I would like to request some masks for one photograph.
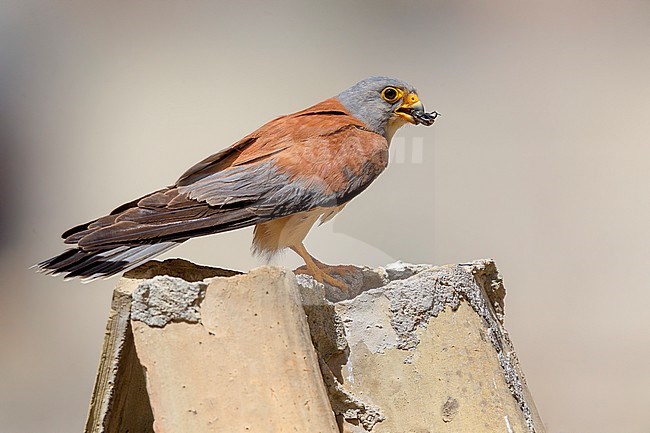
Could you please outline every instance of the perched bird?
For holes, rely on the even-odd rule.
[[[253,252],[270,257],[282,249],[291,248],[305,261],[308,272],[319,281],[339,287],[344,285],[327,272],[327,267],[312,257],[302,243],[317,219],[322,223],[331,219],[352,199],[367,188],[387,166],[389,144],[395,132],[406,123],[432,125],[438,113],[426,113],[414,88],[403,81],[385,77],[372,77],[359,82],[341,93],[302,111],[276,118],[234,144],[191,167],[174,184],[122,205],[103,217],[67,230],[61,237],[74,247],[36,265],[43,272],[54,275],[65,274],[66,278],[79,277],[86,281],[109,276],[128,270],[194,237],[254,226]]]

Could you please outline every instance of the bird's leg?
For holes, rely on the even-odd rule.
[[[317,281],[331,285],[343,290],[347,290],[346,285],[341,281],[335,278],[324,271],[323,268],[327,268],[327,265],[326,265],[312,257],[308,252],[302,243],[289,247],[295,252],[305,261],[308,273],[314,277]]]
[[[311,259],[315,264],[318,268],[322,269],[326,269],[330,266],[320,261],[313,256],[307,252],[307,253]],[[304,246],[303,247],[304,249]]]

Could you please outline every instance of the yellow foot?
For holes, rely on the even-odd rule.
[[[333,268],[319,261],[309,254],[302,243],[289,247],[296,252],[305,262],[306,269],[298,268],[296,272],[310,275],[319,282],[336,287],[343,291],[347,291],[347,286],[344,282],[333,277],[330,273],[325,271],[330,269],[328,268]]]
[[[320,263],[318,264],[322,265],[314,269],[310,270],[302,268],[303,269],[297,269],[296,272],[312,276],[316,280],[322,283],[330,285],[338,288],[343,291],[347,291],[348,289],[346,284],[342,281],[337,279],[323,270],[327,268],[327,265]]]

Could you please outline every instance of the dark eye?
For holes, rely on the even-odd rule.
[[[396,89],[397,88],[391,87],[387,87],[382,90],[381,95],[383,99],[390,103],[393,103],[399,99],[401,92]]]

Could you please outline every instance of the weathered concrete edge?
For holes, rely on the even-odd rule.
[[[104,355],[100,359],[84,431],[86,433],[102,433],[106,431],[110,413],[113,409],[115,401],[115,387],[119,366],[122,361],[130,318],[131,293],[134,288],[132,281],[122,279],[118,284],[114,291],[102,349]]]
[[[352,298],[329,303],[353,316],[364,330],[352,333],[357,339],[363,336],[363,342],[372,352],[381,352],[393,348],[410,351],[419,345],[418,329],[426,327],[430,320],[449,307],[455,311],[463,300],[485,321],[489,340],[495,351],[509,390],[521,410],[530,433],[535,433],[536,419],[542,431],[541,421],[532,401],[530,403],[524,377],[507,332],[503,327],[505,287],[494,261],[490,259],[480,259],[472,262],[455,265],[436,266],[428,265],[415,265],[399,262],[372,271],[384,278],[384,285],[365,289]],[[384,299],[388,299],[391,318],[389,327],[371,326],[381,314],[375,311]],[[298,276],[299,283],[312,291],[323,286],[308,277]],[[348,402],[355,401],[353,406],[364,405],[369,410],[381,414],[380,408],[371,407],[358,400],[347,398]],[[334,398],[341,392],[337,387],[330,387]],[[345,330],[343,335],[337,335],[347,343],[355,344],[346,340]],[[358,282],[357,286],[368,286]],[[404,362],[410,362],[408,355]],[[370,268],[363,270],[369,274]],[[312,294],[310,302],[315,302]]]
[[[525,390],[526,386],[525,379],[515,354],[514,347],[507,332],[503,326],[503,296],[500,302],[493,302],[491,296],[496,292],[502,293],[505,297],[505,291],[502,279],[494,262],[494,260],[473,262],[471,270],[476,286],[483,295],[469,302],[477,313],[488,323],[488,337],[495,350],[507,384],[513,396],[521,409],[530,433],[536,433],[536,426],[531,407],[532,401],[529,405]],[[491,304],[484,301],[490,300]]]
[[[495,350],[509,390],[517,402],[523,414],[530,433],[535,433],[536,429],[531,407],[526,398],[524,378],[515,355],[514,349],[507,333],[503,327],[503,303],[505,292],[502,279],[493,260],[483,259],[463,264],[431,267],[405,280],[392,282],[383,289],[391,302],[391,311],[393,315],[391,323],[400,340],[398,348],[408,350],[413,349],[419,342],[415,332],[417,328],[426,326],[431,318],[435,317],[447,307],[457,310],[462,300],[466,301],[472,308],[487,324],[487,335]],[[426,307],[427,302],[418,302],[408,295],[422,296],[423,292],[410,286],[411,281],[421,282],[423,278],[429,285],[434,290],[433,301],[426,310],[418,309],[417,305]],[[453,284],[439,284],[443,280]],[[407,292],[407,297],[402,296]],[[418,319],[412,320],[414,316]]]

